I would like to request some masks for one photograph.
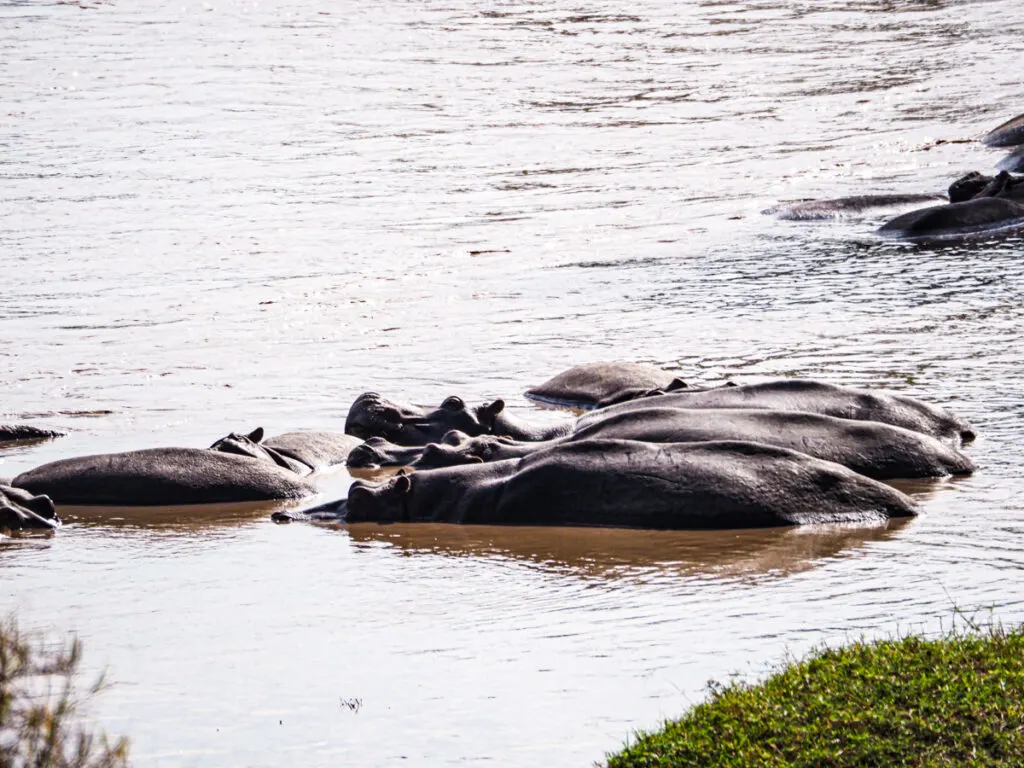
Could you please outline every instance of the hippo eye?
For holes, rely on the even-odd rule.
[[[455,411],[456,410],[462,410],[465,408],[465,404],[463,400],[456,396],[452,396],[445,399],[441,405],[442,409]]]

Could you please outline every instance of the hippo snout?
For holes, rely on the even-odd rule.
[[[322,522],[342,522],[346,521],[347,505],[347,499],[340,499],[331,501],[315,507],[299,510],[284,510],[273,513],[270,518],[277,523],[289,523],[295,521]]]

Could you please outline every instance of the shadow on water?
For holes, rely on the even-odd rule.
[[[372,524],[351,525],[341,529],[358,545],[384,544],[402,556],[436,555],[458,557],[506,558],[555,572],[587,578],[615,578],[654,571],[668,575],[713,578],[734,578],[766,575],[783,576],[813,568],[822,561],[873,543],[890,539],[908,524],[907,520],[893,520],[886,526],[830,526],[693,532],[590,528],[471,526],[431,524],[381,526]]]

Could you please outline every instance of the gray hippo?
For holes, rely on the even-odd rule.
[[[751,441],[785,448],[839,464],[873,479],[921,478],[971,474],[974,470],[973,462],[958,450],[929,435],[877,422],[856,421],[800,412],[751,409],[689,409],[651,408],[610,414],[581,423],[572,434],[556,441],[522,442],[495,436],[470,437],[457,433],[448,435],[442,444],[429,444],[411,466],[415,468],[429,468],[467,463],[519,458],[558,443],[597,439],[621,439],[657,443],[702,442],[720,440]]]
[[[51,496],[58,504],[156,506],[238,502],[301,498],[316,493],[315,487],[304,478],[320,470],[342,463],[359,440],[347,435],[323,432],[291,432],[264,440],[264,429],[258,428],[247,435],[233,433],[217,441],[208,449],[171,447],[78,457],[49,463],[21,474],[12,481],[12,485]]]
[[[1021,146],[1000,160],[995,167],[999,170],[1016,173],[1024,172],[1024,146]]]
[[[420,446],[439,441],[450,430],[459,430],[471,435],[500,434],[523,440],[542,440],[569,433],[571,422],[544,427],[533,425],[504,413],[505,402],[499,400],[469,409],[461,398],[454,396],[446,398],[438,408],[428,410],[414,405],[396,403],[374,392],[368,392],[359,396],[351,407],[346,420],[345,432],[365,440],[375,437],[381,437],[393,443],[408,446]]]
[[[974,440],[975,432],[969,423],[942,408],[905,395],[868,391],[807,379],[792,378],[735,386],[725,386],[703,390],[674,392],[611,405],[580,417],[577,429],[609,413],[658,407],[686,408],[751,408],[786,411],[798,411],[860,421],[873,421],[900,427],[948,441],[957,446]]]
[[[844,218],[879,209],[944,200],[944,196],[936,194],[877,194],[854,196],[824,200],[810,200],[777,205],[762,211],[762,215],[772,215],[781,220],[798,221],[819,221]]]
[[[916,514],[912,501],[901,492],[837,465],[789,450],[756,443],[731,441],[658,445],[633,441],[587,440],[560,444],[519,459],[457,466],[399,475],[379,485],[356,480],[346,499],[302,512],[275,513],[274,520],[306,519],[356,522],[439,522],[469,524],[512,525],[605,526],[659,529],[711,529],[756,528],[818,523],[867,523]]]
[[[1001,124],[984,136],[982,140],[985,145],[998,148],[1024,145],[1024,115],[1020,115]]]
[[[35,495],[22,489],[0,484],[0,531],[45,530],[54,530],[62,524],[56,513],[53,501],[45,495]]]
[[[671,373],[650,365],[631,363],[609,363],[605,362],[575,366],[526,391],[526,397],[541,402],[583,409],[595,408],[600,402],[613,402],[625,399],[631,399],[650,390],[686,388],[686,384]]]
[[[196,504],[300,498],[316,493],[315,487],[297,474],[270,461],[205,449],[170,447],[70,458],[42,465],[19,475],[12,480],[12,485],[36,493],[45,493],[58,504],[154,506]]]
[[[876,231],[878,235],[904,240],[931,240],[957,238],[1003,230],[1016,229],[1024,225],[1024,177],[1015,177],[1003,170],[995,177],[986,177],[979,174],[970,174],[953,183],[950,189],[951,204],[915,210],[892,219]]]
[[[62,431],[46,429],[25,425],[0,425],[0,445],[10,442],[31,441],[48,440],[64,436],[67,434]]]

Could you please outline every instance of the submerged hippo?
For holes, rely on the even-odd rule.
[[[751,408],[786,411],[798,411],[860,421],[873,421],[900,427],[949,441],[956,445],[972,441],[976,434],[967,422],[944,409],[905,395],[868,391],[807,379],[782,379],[760,383],[691,391],[685,390],[611,405],[581,416],[576,429],[612,413],[656,407],[691,408]]]
[[[1020,173],[1024,172],[1024,146],[1021,146],[1000,160],[995,167],[999,170],[1015,173]]]
[[[609,526],[660,529],[704,529],[753,528],[818,523],[876,522],[916,514],[911,500],[899,491],[842,467],[789,450],[755,443],[731,441],[658,445],[633,441],[586,440],[560,444],[519,459],[466,465],[402,474],[380,485],[355,481],[346,499],[299,513],[276,513],[275,520],[306,519],[357,522],[443,522],[468,524]]]
[[[972,461],[954,448],[929,435],[877,422],[856,421],[800,412],[751,409],[691,409],[651,408],[607,414],[582,424],[571,434],[557,441],[531,443],[491,436],[470,437],[457,434],[446,436],[445,443],[428,445],[413,465],[417,469],[521,457],[561,442],[597,439],[620,439],[659,443],[702,442],[720,440],[750,441],[786,448],[839,464],[873,479],[918,478],[970,474],[975,469]]]
[[[526,391],[527,398],[542,402],[584,409],[594,408],[600,403],[631,399],[650,390],[686,388],[686,384],[671,373],[650,365],[631,363],[595,363],[575,366]]]
[[[973,173],[959,179],[950,187],[950,204],[915,210],[893,219],[877,230],[880,235],[899,239],[916,240],[948,239],[1018,228],[1024,225],[1024,177],[1015,177],[1003,170],[995,178]]]
[[[169,447],[70,458],[42,465],[13,478],[12,485],[49,496],[58,504],[157,506],[300,498],[316,493],[314,486],[292,471],[281,467],[270,461],[205,449]]]
[[[365,440],[377,436],[397,444],[407,446],[419,446],[438,441],[450,430],[459,430],[470,435],[497,434],[524,440],[541,440],[567,433],[571,427],[571,422],[544,427],[529,424],[504,413],[505,402],[499,399],[489,404],[468,408],[462,399],[454,396],[446,398],[438,408],[429,410],[412,405],[396,403],[374,392],[368,392],[359,396],[351,407],[346,421],[345,432]]]
[[[45,495],[35,495],[25,490],[0,484],[0,531],[39,530],[54,530],[62,524],[56,513],[53,501]]]
[[[781,220],[798,221],[818,221],[845,218],[881,208],[890,208],[946,199],[941,194],[877,194],[871,195],[854,196],[825,200],[811,200],[777,205],[762,211],[762,215],[772,215]]]
[[[935,240],[956,238],[1018,228],[1024,225],[1024,205],[1009,199],[983,198],[942,206],[938,206],[914,211],[894,219],[877,230],[878,235],[906,240]]]
[[[1019,115],[996,127],[982,138],[983,143],[991,147],[1007,147],[1024,145],[1024,115]]]
[[[11,442],[45,440],[58,438],[66,435],[65,432],[40,428],[26,425],[4,425],[0,424],[0,445]]]

